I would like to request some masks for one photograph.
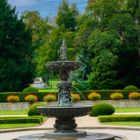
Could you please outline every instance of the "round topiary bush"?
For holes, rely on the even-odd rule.
[[[26,87],[22,92],[38,92],[38,88],[33,87],[29,86],[30,87]]]
[[[19,102],[20,98],[19,96],[15,95],[9,95],[8,97],[7,95],[6,101],[9,102],[14,103],[15,102]]]
[[[39,106],[47,106],[47,104],[43,103],[35,103],[37,104],[33,104],[29,109],[27,113],[29,117],[30,116],[34,116],[41,115],[38,109],[36,108]]]
[[[138,92],[130,92],[128,96],[130,98],[128,99],[132,99],[136,100],[140,99],[140,93]]]
[[[28,102],[33,103],[38,101],[38,99],[37,95],[31,94],[29,94],[25,96],[24,99],[27,103]]]
[[[137,90],[139,89],[135,86],[133,85],[129,85],[123,88],[125,89],[122,90]]]
[[[72,93],[71,95],[72,101],[80,101],[80,95],[78,94]]]
[[[112,93],[110,94],[110,98],[113,100],[120,100],[124,98],[122,97],[124,97],[122,93],[115,92],[117,93]]]
[[[115,112],[115,108],[110,104],[106,103],[97,103],[97,104],[93,106],[89,115],[92,116],[106,115],[111,115]]]
[[[95,100],[99,100],[101,97],[102,96],[98,93],[94,92],[90,93],[88,95],[88,100],[95,101]]]
[[[51,102],[56,101],[57,101],[57,98],[55,94],[48,94],[43,97],[43,101]]]

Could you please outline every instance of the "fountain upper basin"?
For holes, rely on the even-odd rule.
[[[60,118],[61,117],[77,117],[87,115],[90,110],[91,110],[92,106],[93,105],[79,105],[81,106],[75,105],[71,105],[73,106],[47,106],[49,107],[43,106],[39,106],[38,108],[41,113],[45,116],[52,117]]]
[[[72,71],[78,69],[80,67],[80,63],[76,61],[56,61],[52,62],[47,62],[46,66],[51,70],[57,71],[60,70],[65,70]]]

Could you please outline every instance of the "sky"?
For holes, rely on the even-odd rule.
[[[57,12],[58,7],[61,1],[62,0],[8,0],[8,2],[12,7],[15,6],[16,6],[16,10],[20,16],[25,10],[31,10],[29,11],[35,10],[39,11],[41,16],[44,17],[51,16],[55,16]],[[80,12],[84,12],[85,8],[87,4],[87,0],[69,0],[69,3],[76,3],[78,8]]]

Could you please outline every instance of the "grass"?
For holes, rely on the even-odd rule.
[[[31,127],[39,126],[41,124],[35,123],[29,123],[25,124],[0,124],[0,129],[5,129],[14,128],[18,128]]]
[[[27,115],[27,110],[2,110],[4,111],[0,111],[0,115]]]
[[[140,112],[140,108],[115,108],[115,113],[121,113],[122,112],[126,113],[133,112]]]
[[[133,126],[140,126],[140,122],[104,122],[106,123],[102,123],[100,124],[107,125],[120,125]]]

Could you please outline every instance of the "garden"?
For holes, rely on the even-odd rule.
[[[126,87],[122,90],[94,90],[82,91],[79,93],[75,91],[71,91],[71,96],[74,103],[78,102],[82,102],[91,101],[93,105],[93,107],[89,114],[90,116],[94,117],[98,117],[99,122],[104,125],[117,125],[140,126],[140,105],[139,107],[140,101],[140,90],[136,87],[131,85]],[[37,108],[37,106],[47,106],[51,103],[57,103],[58,97],[58,92],[55,84],[54,89],[50,90],[51,89],[41,89],[35,88],[30,86],[26,88],[21,92],[6,92],[0,93],[1,105],[0,118],[0,128],[10,128],[38,126],[42,124],[43,122],[47,120],[47,118],[42,116],[39,112]],[[9,105],[10,103],[10,107],[5,107],[5,109],[3,109],[2,104],[5,104]],[[122,107],[120,104],[124,101],[130,104],[130,106],[124,103]],[[15,107],[13,109],[12,107],[15,103]],[[3,115],[7,116],[8,117],[3,117]],[[19,109],[18,106],[22,106]],[[18,105],[21,103],[23,105]],[[135,102],[137,102],[136,106]],[[15,115],[19,115],[18,117]],[[129,103],[131,102],[132,104]],[[27,107],[22,107],[25,106]],[[15,117],[10,117],[13,116]]]
[[[89,113],[90,117],[97,117],[101,124],[108,125],[119,125],[140,126],[140,50],[140,5],[138,0],[126,0],[125,2],[121,1],[113,0],[107,3],[106,0],[98,0],[94,2],[90,0],[87,3],[86,11],[81,14],[75,4],[69,4],[68,0],[63,0],[60,4],[56,15],[54,18],[41,16],[38,11],[24,11],[20,17],[16,11],[16,7],[14,8],[10,6],[7,1],[1,0],[0,3],[0,84],[0,129],[8,128],[29,127],[42,125],[48,118],[41,115],[36,106],[47,106],[52,103],[57,103],[58,99],[58,90],[57,85],[60,75],[55,71],[53,72],[46,67],[46,62],[61,60],[60,53],[61,47],[64,41],[67,49],[67,60],[79,62],[80,68],[77,70],[70,73],[69,81],[72,82],[71,97],[73,103],[91,101],[93,107]],[[45,84],[45,88],[32,87],[33,82],[36,77],[41,77]]]

